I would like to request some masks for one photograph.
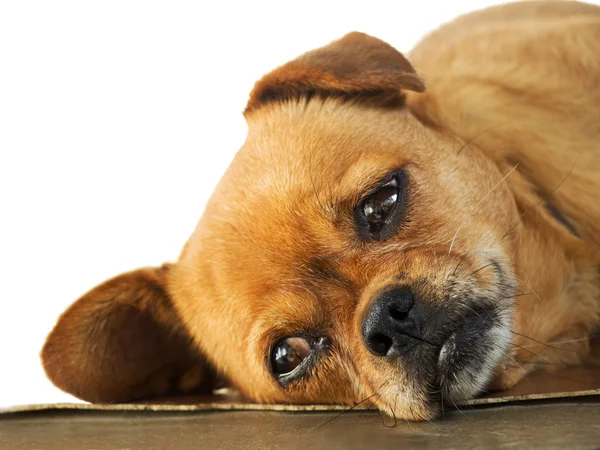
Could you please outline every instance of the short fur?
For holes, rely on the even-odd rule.
[[[386,43],[357,32],[282,66],[256,83],[245,113],[249,128],[248,138],[217,187],[197,227],[175,264],[156,269],[141,269],[110,280],[85,295],[62,315],[43,348],[42,357],[48,376],[59,387],[87,401],[117,402],[182,390],[212,387],[214,370],[253,400],[264,402],[332,403],[352,404],[367,399],[395,417],[420,420],[434,417],[445,397],[454,400],[474,396],[489,386],[500,389],[512,386],[531,371],[584,363],[590,351],[590,338],[600,325],[600,188],[600,8],[584,3],[551,1],[507,4],[466,15],[430,34],[406,58]],[[367,352],[359,331],[366,311],[380,292],[397,285],[409,286],[423,303],[444,312],[429,326],[439,345],[433,350],[423,346],[401,364],[389,364]],[[384,241],[369,241],[358,237],[353,209],[386,175],[400,167],[409,174],[407,214],[395,235]],[[326,349],[306,376],[288,386],[281,386],[269,371],[269,351],[278,339],[301,334],[327,337]],[[478,308],[486,308],[490,324],[469,347],[470,360],[453,353],[454,337],[447,337]],[[448,380],[441,370],[452,365]]]

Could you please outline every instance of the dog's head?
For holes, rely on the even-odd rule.
[[[393,415],[412,419],[432,418],[443,399],[456,402],[483,391],[511,350],[514,294],[521,287],[516,277],[519,247],[524,244],[517,231],[506,234],[519,215],[516,201],[504,179],[512,168],[497,164],[413,110],[407,97],[423,95],[425,87],[408,60],[387,44],[364,34],[353,33],[280,67],[256,84],[245,113],[249,129],[248,137],[216,189],[195,232],[175,264],[126,274],[93,290],[66,312],[49,338],[43,354],[48,375],[61,387],[88,400],[117,401],[164,391],[172,379],[185,384],[180,375],[205,364],[221,374],[251,398],[261,402],[352,403],[368,400]],[[200,371],[190,386],[207,385],[208,376]]]

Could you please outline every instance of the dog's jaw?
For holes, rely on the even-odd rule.
[[[508,309],[499,313],[497,321],[479,337],[477,356],[462,361],[463,365],[459,370],[448,373],[442,387],[442,395],[444,399],[454,403],[463,401],[474,397],[481,393],[489,384],[498,366],[508,352],[511,342],[511,313]],[[449,364],[453,357],[456,357],[459,351],[457,347],[457,337],[459,332],[455,332],[445,343],[441,349],[438,364],[440,370]]]
[[[492,258],[491,267],[496,278],[495,288],[474,290],[475,295],[480,298],[472,305],[467,302],[461,304],[465,320],[446,340],[440,350],[437,368],[440,374],[440,383],[443,399],[453,403],[464,401],[476,396],[487,388],[499,366],[511,352],[512,344],[512,325],[514,309],[514,298],[517,283],[509,264],[498,262]]]

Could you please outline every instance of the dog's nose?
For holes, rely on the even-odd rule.
[[[384,292],[374,300],[364,319],[362,326],[363,339],[368,350],[377,356],[388,357],[398,356],[412,348],[418,339],[419,318],[415,308],[413,308],[415,301],[413,293],[408,288],[396,288]]]

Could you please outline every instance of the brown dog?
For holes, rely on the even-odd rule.
[[[245,113],[249,128],[248,138],[214,192],[199,224],[176,263],[122,274],[87,293],[63,314],[41,352],[47,374],[58,387],[90,402],[118,402],[165,393],[173,388],[184,392],[213,386],[213,372],[223,376],[250,398],[260,402],[334,403],[351,404],[370,398],[381,410],[409,420],[434,417],[443,402],[473,397],[493,383],[496,388],[510,387],[531,370],[584,362],[589,352],[591,335],[600,323],[600,201],[600,7],[574,2],[522,2],[465,15],[430,35],[410,53],[410,62],[387,43],[356,32],[282,66],[256,83]]]

